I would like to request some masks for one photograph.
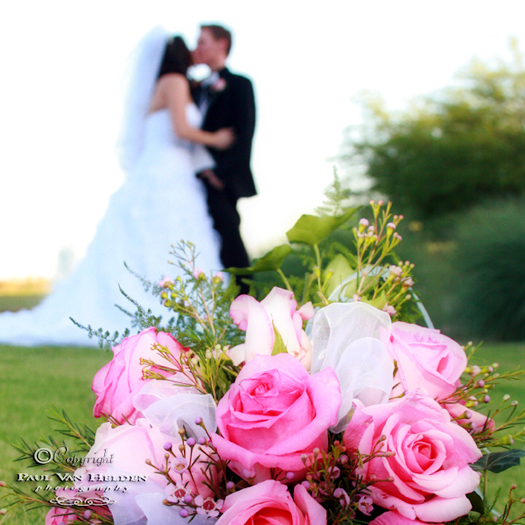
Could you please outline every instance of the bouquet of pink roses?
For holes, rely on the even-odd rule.
[[[326,238],[347,223],[355,209],[337,217],[303,216],[287,236],[292,244],[311,248],[302,252],[310,271],[299,290],[299,280],[287,277],[280,267],[292,250],[289,244],[275,248],[244,273],[278,271],[286,288],[274,286],[261,301],[246,294],[232,300],[221,275],[208,277],[187,262],[187,279],[164,279],[155,290],[163,304],[177,315],[166,327],[148,326],[113,347],[114,358],[96,374],[92,385],[97,398],[93,415],[108,419],[95,432],[81,467],[74,469],[61,458],[53,458],[58,468],[72,471],[71,489],[60,489],[47,504],[51,505],[46,525],[73,523],[158,524],[313,525],[353,523],[394,524],[498,521],[512,523],[506,516],[492,516],[479,492],[480,476],[488,470],[498,472],[519,462],[520,449],[490,454],[488,447],[508,445],[524,431],[508,434],[509,427],[524,416],[520,414],[498,427],[494,420],[472,409],[490,401],[489,391],[498,378],[497,366],[468,367],[467,349],[433,328],[412,323],[418,308],[424,311],[411,290],[413,264],[395,260],[392,250],[402,239],[395,231],[402,217],[390,215],[390,206],[372,203],[372,216],[346,230],[354,249]],[[152,318],[139,311],[141,322]]]

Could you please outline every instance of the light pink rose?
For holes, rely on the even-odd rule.
[[[150,379],[144,381],[142,373],[144,366],[139,363],[141,358],[151,359],[162,364],[162,359],[152,350],[152,346],[157,343],[168,348],[174,356],[179,356],[183,348],[169,333],[157,332],[156,327],[150,327],[133,336],[126,338],[117,346],[113,348],[114,357],[110,362],[97,372],[93,380],[92,389],[97,397],[93,412],[95,417],[106,416],[111,416],[120,423],[128,421],[132,423],[143,414],[133,407],[133,399]],[[167,375],[160,370],[155,370],[159,373]]]
[[[468,432],[450,420],[450,416],[435,400],[415,390],[398,400],[386,404],[363,407],[362,403],[356,400],[356,409],[344,435],[343,441],[349,452],[358,451],[363,454],[370,454],[381,436],[385,436],[381,451],[395,453],[388,457],[375,457],[356,471],[368,481],[373,476],[380,480],[392,478],[393,482],[385,481],[370,485],[370,494],[375,504],[391,510],[395,510],[407,518],[430,522],[451,521],[468,513],[472,507],[466,495],[479,485],[479,475],[468,466],[481,457],[481,453]]]
[[[223,514],[218,520],[216,525],[272,525],[276,524],[283,525],[327,525],[327,514],[325,509],[313,499],[304,487],[300,484],[295,486],[293,499],[287,486],[273,480],[269,480],[228,495],[222,509]]]
[[[212,434],[213,443],[221,457],[230,461],[229,467],[245,479],[254,476],[257,482],[271,477],[270,469],[277,473],[294,473],[293,481],[299,481],[306,471],[300,456],[304,453],[310,454],[317,447],[325,451],[328,444],[328,428],[336,422],[341,399],[338,381],[334,371],[329,367],[314,375],[310,375],[298,361],[288,354],[279,354],[275,356],[257,356],[243,367],[235,382],[219,403],[217,409],[217,424],[221,434]]]
[[[111,507],[115,523],[132,522],[142,520],[146,512],[139,498],[146,496],[159,496],[176,504],[181,501],[186,494],[191,494],[193,499],[199,495],[202,499],[213,497],[214,493],[207,485],[206,471],[216,482],[220,481],[215,467],[209,465],[209,456],[213,456],[213,452],[208,446],[194,445],[193,450],[186,443],[186,459],[179,449],[180,442],[163,434],[158,427],[152,426],[144,419],[140,417],[134,425],[125,424],[113,428],[109,422],[101,425],[97,430],[94,444],[86,456],[91,459],[75,472],[75,476],[82,480],[78,482],[79,487],[100,487],[102,484],[114,500]],[[154,467],[163,468],[166,464],[167,444],[169,443],[176,457],[168,454],[168,471],[173,484],[169,484],[165,476],[159,475]],[[126,486],[129,490],[122,492],[122,486]],[[191,457],[191,474],[188,464]],[[95,459],[101,457],[104,461],[99,462]],[[184,491],[181,496],[179,488]]]
[[[392,358],[397,362],[398,370],[394,383],[401,383],[398,387],[394,389],[393,396],[399,395],[406,391],[410,391],[420,388],[425,389],[432,398],[442,399],[453,393],[459,384],[459,379],[467,364],[467,358],[464,350],[459,344],[435,329],[424,328],[417,325],[401,322],[393,322],[389,343],[387,348]]]
[[[274,287],[265,299],[259,303],[255,298],[247,295],[241,295],[232,302],[230,313],[234,322],[241,330],[246,331],[245,343],[230,349],[229,354],[234,363],[248,362],[258,355],[271,355],[275,340],[274,325],[281,336],[288,352],[296,358],[309,370],[311,362],[311,344],[302,327],[303,321],[311,318],[314,314],[313,306],[309,301],[297,311],[297,303],[292,292],[280,288]]]
[[[202,471],[208,467],[216,480],[217,476],[215,469],[208,465],[208,456],[212,456],[212,450],[207,446],[195,444],[192,451],[189,445],[185,444],[186,458],[192,458],[191,475],[188,469],[188,460],[183,457],[182,453],[179,448],[180,442],[165,434],[157,427],[151,425],[143,418],[137,420],[135,425],[121,425],[113,428],[110,423],[104,423],[97,430],[94,444],[87,455],[92,460],[86,462],[84,467],[78,469],[76,475],[80,476],[85,480],[88,474],[94,477],[111,472],[127,473],[134,476],[145,476],[159,486],[164,488],[167,484],[166,478],[155,473],[155,469],[145,461],[149,460],[155,467],[163,467],[166,463],[166,447],[169,442],[175,457],[169,454],[169,469],[171,478],[182,485],[194,495],[200,495],[206,498],[213,494],[210,488],[205,485],[206,478]],[[165,489],[168,494],[173,493],[174,485]],[[92,458],[104,458],[104,461],[96,462]]]
[[[152,426],[143,418],[137,420],[135,425],[124,424],[114,427],[108,422],[102,424],[96,431],[94,444],[84,459],[84,465],[76,471],[75,475],[82,478],[82,485],[89,485],[88,481],[101,485],[101,477],[112,471],[131,474],[135,476],[145,476],[159,486],[163,487],[168,483],[163,476],[154,475],[155,471],[150,465],[146,464],[147,459],[154,465],[160,466],[164,464],[165,460],[164,456],[166,452],[164,445],[169,439],[156,427]]]
[[[416,524],[426,525],[425,523],[420,521],[416,519],[411,519],[407,518],[396,512],[392,511],[389,511],[382,514],[370,522],[370,525],[418,525]],[[444,525],[442,524],[435,524],[438,525]]]

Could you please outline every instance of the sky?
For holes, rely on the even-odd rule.
[[[273,245],[284,241],[284,233],[302,213],[310,213],[323,201],[323,193],[332,180],[345,128],[363,121],[362,109],[356,101],[363,90],[382,95],[390,109],[402,109],[413,97],[431,93],[450,84],[453,77],[475,57],[488,61],[498,57],[509,57],[509,38],[516,36],[523,51],[525,8],[524,0],[476,0],[383,0],[267,1],[92,0],[88,3],[77,0],[19,0],[0,7],[0,54],[3,71],[0,98],[0,279],[35,277],[54,278],[82,256],[106,208],[110,196],[124,180],[115,153],[121,115],[125,71],[132,48],[147,31],[158,24],[184,37],[190,46],[195,46],[199,22],[220,22],[234,30],[234,45],[229,63],[231,69],[248,75],[255,85],[258,114],[252,165],[260,195],[240,202],[243,234],[251,256],[258,256]]]

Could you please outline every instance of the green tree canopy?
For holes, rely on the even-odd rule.
[[[386,112],[383,102],[366,98],[364,103],[367,116],[360,138],[356,139],[349,132],[344,157],[348,161],[364,163],[367,167],[367,174],[373,182],[373,189],[393,200],[397,208],[411,211],[415,217],[424,219],[467,208],[489,197],[524,194],[525,187],[525,71],[516,41],[511,44],[513,59],[509,64],[499,60],[494,67],[475,60],[460,77],[460,87],[444,89],[434,96],[414,103],[409,109],[399,115]]]

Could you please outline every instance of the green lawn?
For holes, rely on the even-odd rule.
[[[10,482],[14,481],[15,473],[25,471],[22,463],[13,463],[19,453],[9,445],[18,442],[21,437],[30,443],[50,434],[59,440],[61,435],[54,432],[58,424],[46,418],[46,410],[52,405],[63,408],[73,420],[95,428],[100,423],[92,417],[92,412],[95,396],[91,389],[93,374],[111,359],[112,354],[98,349],[77,349],[44,347],[34,348],[0,347],[0,459],[0,479]],[[0,523],[4,525],[44,524],[45,510],[26,513],[19,508],[6,515]]]
[[[53,431],[58,425],[46,418],[46,410],[53,404],[65,409],[73,420],[96,427],[98,423],[92,416],[92,409],[95,397],[90,388],[93,377],[97,370],[111,359],[113,354],[96,349],[34,348],[0,347],[0,479],[12,482],[17,472],[25,471],[22,464],[13,462],[18,454],[10,445],[22,437],[29,443],[51,433],[58,439],[59,435]],[[510,345],[487,345],[481,349],[475,361],[487,364],[500,362],[500,370],[512,369],[525,363],[525,344]],[[525,498],[525,486],[519,481],[525,479],[525,463],[519,467],[513,467],[502,475],[494,476],[491,493],[500,486],[506,493],[512,483],[518,483],[517,495]],[[43,524],[45,511],[27,513],[17,509],[0,519],[0,525],[20,525]],[[523,406],[525,402],[525,382],[508,382],[493,392],[492,397],[497,399],[508,393]],[[525,448],[518,442],[515,447]]]

